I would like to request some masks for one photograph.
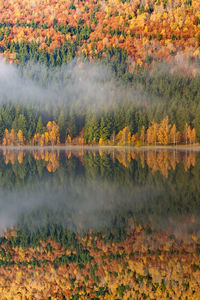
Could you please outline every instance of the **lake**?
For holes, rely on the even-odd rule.
[[[170,298],[176,295],[187,295],[193,299],[199,288],[195,278],[200,278],[199,258],[200,246],[200,152],[189,149],[187,151],[175,150],[116,148],[68,148],[64,149],[54,148],[49,149],[35,148],[29,150],[21,148],[15,149],[5,148],[0,150],[0,227],[2,234],[0,251],[1,257],[0,264],[1,268],[12,270],[15,275],[13,280],[6,274],[9,289],[3,292],[9,296],[10,284],[14,280],[17,292],[21,284],[15,280],[20,269],[26,276],[20,275],[31,295],[37,295],[36,299],[47,299],[52,296],[62,299],[90,299],[95,297],[99,299],[116,299],[136,297],[140,299],[159,299],[160,294]],[[58,280],[53,292],[50,287],[53,278]],[[39,281],[43,282],[44,288],[38,289]],[[44,277],[54,271],[54,277]],[[33,282],[37,282],[35,290],[33,294]],[[20,295],[27,296],[26,289]],[[42,268],[44,273],[39,274]]]

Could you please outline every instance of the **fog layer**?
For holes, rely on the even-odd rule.
[[[0,104],[8,103],[18,103],[34,105],[40,105],[41,109],[50,104],[63,105],[68,106],[73,104],[76,109],[98,109],[103,108],[105,104],[107,109],[118,103],[122,103],[133,102],[138,105],[144,105],[149,99],[142,90],[138,91],[134,88],[124,86],[116,80],[107,66],[98,63],[80,62],[75,60],[67,65],[51,69],[41,65],[30,62],[23,67],[8,64],[0,60]]]

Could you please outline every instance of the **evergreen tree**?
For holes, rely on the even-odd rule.
[[[68,122],[68,132],[67,132],[71,137],[75,137],[78,133],[77,122],[75,113],[72,112],[74,111],[70,111],[69,118],[67,124]]]
[[[113,122],[111,116],[106,116],[108,117],[103,117],[101,118],[100,129],[100,137],[101,137],[103,141],[105,141],[109,139],[113,130]]]
[[[16,134],[20,129],[21,129],[24,136],[27,138],[27,130],[26,119],[24,115],[22,114],[21,113],[18,117],[16,116],[13,122],[12,127],[15,131]]]
[[[40,134],[44,133],[45,129],[45,128],[42,121],[42,117],[40,116],[39,116],[36,129],[36,133],[40,133]]]
[[[58,125],[60,129],[60,139],[61,143],[64,143],[66,138],[66,132],[67,134],[66,130],[67,128],[67,118],[66,114],[64,110],[63,109],[60,113],[60,114],[58,118]],[[68,124],[69,125],[71,126],[73,124]],[[72,131],[75,129],[76,128],[72,129]],[[74,133],[73,131],[72,133],[74,134]],[[72,119],[71,122],[72,123]]]
[[[109,138],[109,131],[106,123],[104,117],[101,118],[100,129],[100,136],[104,142],[105,141]]]
[[[88,114],[87,118],[86,119],[85,130],[84,137],[87,143],[97,142],[99,141],[100,131],[99,127],[99,123],[95,114]]]
[[[197,107],[195,117],[193,122],[193,126],[195,127],[197,134],[197,138],[200,143],[200,103]]]

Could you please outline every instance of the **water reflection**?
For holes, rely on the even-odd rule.
[[[178,164],[183,163],[185,171],[189,170],[191,166],[195,166],[198,153],[193,151],[159,150],[134,151],[129,149],[123,150],[118,150],[114,149],[110,150],[83,150],[83,148],[80,150],[65,150],[66,158],[69,159],[73,156],[78,158],[81,164],[84,165],[85,164],[84,157],[86,153],[90,152],[94,157],[97,156],[102,157],[107,154],[113,162],[117,161],[125,167],[128,168],[131,162],[135,160],[140,162],[143,168],[147,165],[152,171],[152,173],[158,171],[167,178],[170,170],[175,170],[177,165]],[[55,172],[59,167],[60,154],[61,150],[50,150],[40,149],[31,151],[34,159],[38,161],[42,160],[46,162],[46,167],[49,172]],[[26,150],[13,150],[7,149],[2,151],[6,166],[10,162],[13,166],[17,161],[20,165],[23,161],[25,155],[30,154],[30,152]]]
[[[8,229],[0,241],[0,259],[1,275],[0,298],[15,299],[19,296],[23,299],[48,299],[52,297],[59,299],[180,299],[186,296],[190,299],[199,299],[200,290],[199,286],[200,270],[199,260],[200,244],[200,153],[189,151],[133,151],[129,149],[84,150],[79,148],[62,150],[54,149],[15,150],[7,149],[0,152],[0,230]]]
[[[155,151],[134,151],[130,149],[99,149],[89,150],[80,148],[74,150],[68,149],[63,150],[59,149],[52,150],[48,149],[18,150],[4,149],[0,154],[0,206],[1,228],[22,224],[32,230],[36,230],[40,227],[47,227],[51,224],[57,224],[75,230],[81,229],[86,230],[90,229],[101,230],[125,230],[130,219],[136,223],[149,224],[158,230],[169,230],[179,236],[193,231],[199,236],[199,227],[200,205],[199,201],[200,193],[199,183],[200,177],[199,166],[200,156],[199,152],[165,150]]]

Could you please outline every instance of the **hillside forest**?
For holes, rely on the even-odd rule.
[[[66,104],[64,97],[60,103],[56,95],[49,101],[49,94],[45,94],[43,105],[36,97],[28,101],[28,95],[24,94],[13,100],[14,96],[8,93],[9,88],[0,91],[0,145],[57,145],[62,144],[89,145],[161,145],[194,144],[200,141],[199,67],[200,19],[199,1],[183,0],[176,1],[167,0],[149,1],[129,0],[109,1],[105,3],[97,0],[89,1],[46,1],[35,0],[22,2],[17,0],[4,1],[0,0],[1,17],[0,24],[0,50],[2,54],[2,60],[14,65],[20,78],[27,78],[40,86],[49,88],[52,82],[65,86],[74,77],[73,68],[77,67],[81,70],[87,64],[91,69],[94,64],[97,68],[104,68],[103,74],[110,73],[108,77],[100,78],[101,85],[100,91],[97,84],[96,94],[91,94],[91,85],[84,93],[72,91]],[[58,75],[58,71],[71,64],[71,75]],[[100,100],[106,98],[104,92],[106,83],[111,83],[109,94],[103,104]],[[80,76],[79,81],[84,80],[86,73]],[[96,109],[89,104],[99,103]],[[117,93],[122,90],[130,92],[124,93]],[[41,66],[41,73],[36,66]],[[109,100],[113,104],[108,106]]]

